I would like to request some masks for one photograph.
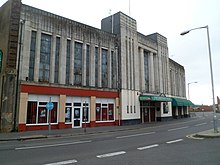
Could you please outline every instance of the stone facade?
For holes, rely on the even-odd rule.
[[[8,34],[9,38],[5,37],[9,44],[1,42],[0,45],[4,53],[9,55],[4,60],[4,74],[1,73],[1,95],[1,131],[10,131],[16,125],[19,131],[38,129],[46,129],[48,122],[48,116],[44,113],[45,103],[51,100],[55,103],[56,108],[53,128],[69,128],[82,127],[83,124],[89,126],[132,124],[144,122],[151,122],[165,118],[172,118],[172,106],[170,97],[175,96],[185,98],[185,73],[183,67],[169,58],[168,46],[166,37],[156,33],[149,35],[144,35],[137,31],[136,20],[121,12],[105,18],[101,22],[101,30],[63,17],[22,4],[20,9],[20,1],[10,0],[0,9],[6,16],[0,18],[5,24],[0,33],[3,37]],[[85,106],[88,106],[88,118],[87,122],[83,121],[82,115],[84,115]],[[5,74],[8,68],[16,70],[11,74]],[[67,119],[67,111],[71,109],[71,119]],[[80,113],[80,118],[74,118],[75,112]],[[19,82],[15,80],[18,72]],[[141,98],[149,98],[152,100],[141,100]],[[21,90],[16,90],[16,84]],[[16,65],[16,60],[21,63]],[[16,10],[10,10],[17,6]],[[8,84],[11,88],[5,88]],[[5,113],[6,108],[9,112]],[[20,44],[17,42],[20,38]]]
[[[11,131],[16,129],[17,121],[17,93],[18,89],[17,80],[17,65],[18,65],[17,61],[19,60],[18,56],[19,48],[19,30],[20,18],[21,2],[18,0],[10,0],[0,8],[0,37],[1,38],[0,43],[0,48],[3,53],[3,57],[2,70],[0,74],[0,101],[1,99],[0,106],[0,118],[1,116],[0,125],[0,130],[7,132]]]

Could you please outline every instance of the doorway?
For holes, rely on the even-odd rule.
[[[73,117],[72,124],[72,128],[81,128],[82,126],[82,114],[81,107],[74,107],[73,110],[73,114],[72,112],[73,116],[71,117]]]

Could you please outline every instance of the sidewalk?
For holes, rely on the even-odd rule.
[[[218,133],[214,133],[214,129],[207,130],[207,131],[200,132],[193,135],[194,137],[203,138],[219,138],[220,136],[220,128],[218,128]]]
[[[16,132],[4,133],[0,133],[0,141],[10,141],[23,140],[38,139],[56,137],[60,137],[77,136],[93,134],[97,134],[109,132],[113,132],[131,130],[143,128],[150,127],[157,125],[161,125],[153,123],[151,124],[147,123],[149,124],[142,124],[123,126],[110,126],[94,127],[80,128],[76,128],[60,129],[44,130],[29,131],[23,132]]]
[[[76,128],[62,129],[44,130],[31,131],[21,132],[1,133],[0,134],[0,141],[10,141],[23,140],[38,139],[47,138],[75,136],[79,136],[93,134],[97,134],[109,132],[113,132],[131,130],[139,129],[144,128],[150,128],[165,125],[177,123],[174,121],[168,121],[164,122],[148,123],[134,125],[118,126],[112,126],[92,127],[87,127],[85,132],[85,128]],[[220,137],[220,133],[214,133],[213,129],[197,133],[192,135],[192,136],[202,138],[216,138]],[[186,121],[183,118],[182,122]],[[217,129],[220,131],[220,128]]]

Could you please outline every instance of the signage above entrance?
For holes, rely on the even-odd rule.
[[[167,102],[171,102],[172,100],[172,99],[168,97],[158,96],[153,96],[145,95],[141,95],[140,97],[139,95],[139,100],[142,101],[156,101]]]

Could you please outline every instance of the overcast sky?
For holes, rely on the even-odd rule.
[[[192,31],[184,36],[180,36],[181,32],[194,28],[208,25],[209,27],[211,48],[214,80],[215,98],[216,103],[216,96],[220,96],[220,17],[220,0],[130,0],[130,6],[129,4],[129,0],[22,0],[22,3],[42,9],[71,19],[97,28],[101,28],[101,19],[102,19],[110,15],[110,9],[112,14],[120,11],[128,15],[129,15],[137,21],[137,28],[139,32],[146,35],[157,32],[166,37],[168,41],[169,57],[185,67],[186,77],[186,88],[188,83],[197,81],[198,83],[190,84],[190,100],[196,104],[212,104],[212,94],[209,59],[207,35],[206,29],[201,29]],[[7,1],[5,0],[0,0],[0,6]],[[186,97],[188,95],[188,89],[186,89]]]

